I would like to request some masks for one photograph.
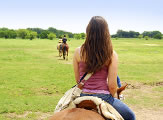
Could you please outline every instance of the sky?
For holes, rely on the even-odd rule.
[[[78,33],[85,32],[88,24],[92,16],[101,16],[105,18],[109,26],[110,34],[114,34],[120,29],[127,31],[133,30],[141,33],[144,31],[152,31],[157,30],[163,33],[163,0],[0,0],[0,27],[6,27],[12,29],[29,28],[40,27],[38,28],[48,29],[49,27],[53,27],[60,30],[63,30],[74,33]]]

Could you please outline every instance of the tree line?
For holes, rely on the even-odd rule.
[[[141,34],[138,32],[132,31],[128,31],[118,30],[116,34],[110,36],[113,38],[141,38],[139,39],[143,38],[148,39],[149,38],[162,39],[163,36],[161,32],[159,31],[145,31]]]
[[[12,38],[13,39],[19,38],[24,39],[29,39],[31,40],[37,38],[44,39],[48,39],[53,40],[55,38],[62,38],[65,34],[67,38],[84,39],[85,39],[86,36],[85,33],[74,33],[68,32],[61,30],[57,30],[56,28],[50,27],[48,29],[36,28],[19,29],[17,30],[5,28],[0,28],[0,38],[4,38],[8,39]],[[113,38],[140,38],[150,39],[148,38],[162,39],[163,37],[162,33],[159,31],[145,31],[141,34],[138,32],[132,31],[128,31],[118,30],[116,34],[110,36]]]
[[[50,27],[47,29],[37,28],[17,29],[19,30],[17,30],[5,28],[0,28],[0,38],[10,39],[10,38],[14,39],[18,38],[25,39],[29,39],[31,40],[37,38],[44,39],[48,39],[53,40],[55,38],[62,38],[65,34],[67,38],[83,39],[84,39],[86,35],[84,34],[86,33],[74,33],[68,32],[61,30],[57,30],[56,28]]]

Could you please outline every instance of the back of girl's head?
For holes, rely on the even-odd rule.
[[[84,57],[84,62],[85,62],[87,66],[86,71],[89,72],[95,72],[99,70],[108,62],[108,65],[111,61],[111,58],[113,50],[112,48],[112,44],[110,39],[109,28],[108,30],[108,25],[104,18],[100,16],[96,16],[92,17],[86,29],[86,39],[84,44],[82,45],[81,50],[81,55],[83,59]]]

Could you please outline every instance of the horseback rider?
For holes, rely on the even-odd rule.
[[[67,44],[66,41],[67,43],[67,39],[65,34],[64,37],[62,39],[63,44]]]
[[[117,91],[117,81],[118,61],[118,56],[116,52],[113,49],[107,22],[106,21],[103,17],[99,16],[96,16],[92,17],[86,29],[86,39],[83,45],[75,50],[73,61],[74,71],[77,84],[86,71],[88,73],[93,73],[93,74],[85,83],[82,89],[82,93],[80,95],[81,97],[85,96],[89,96],[98,97],[100,98],[114,107],[120,114],[125,120],[135,120],[135,115],[131,109],[125,104],[121,101],[119,99],[115,98],[115,94]]]
[[[65,60],[65,55],[67,55],[67,61],[68,59],[68,51],[69,47],[67,43],[66,44],[67,40],[66,35],[64,35],[64,37],[62,39],[62,47],[63,53],[63,57]]]

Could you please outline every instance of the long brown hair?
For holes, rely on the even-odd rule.
[[[83,59],[87,66],[86,68],[86,72],[90,73],[91,72],[95,72],[99,70],[106,64],[108,64],[108,66],[111,62],[111,59],[113,51],[112,44],[110,39],[110,35],[107,22],[106,22],[104,18],[100,16],[96,16],[92,17],[86,29],[86,39],[84,43],[81,47],[81,58]]]

